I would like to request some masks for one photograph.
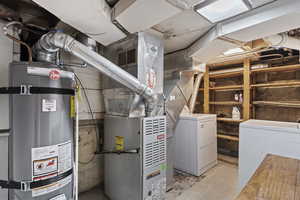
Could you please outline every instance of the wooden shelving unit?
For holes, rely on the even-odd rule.
[[[244,69],[240,71],[222,73],[214,74],[210,73],[208,66],[207,70],[204,76],[204,87],[199,89],[199,90],[203,92],[204,96],[204,103],[203,105],[204,113],[210,113],[213,106],[223,106],[230,107],[237,106],[243,109],[243,116],[242,114],[243,119],[237,120],[231,118],[219,117],[218,116],[217,121],[221,123],[225,123],[229,125],[235,126],[244,121],[250,119],[250,111],[251,107],[250,96],[251,88],[250,77],[251,73],[250,68],[250,60],[245,58],[243,65]],[[220,91],[224,92],[241,91],[243,94],[243,102],[233,101],[210,101],[210,95]],[[211,79],[222,79],[226,78],[239,77],[239,76],[243,78],[242,84],[232,85],[219,86],[211,87],[210,84]],[[229,134],[225,132],[222,132],[218,127],[218,132],[217,137],[219,140],[223,140],[235,143],[239,141],[238,133]]]
[[[300,70],[300,64],[263,68],[251,69],[250,59],[244,59],[243,64],[243,70],[223,73],[211,73],[209,67],[206,67],[206,72],[204,75],[204,84],[203,88],[200,88],[199,91],[203,92],[204,99],[203,106],[204,113],[209,114],[214,106],[238,106],[242,108],[242,120],[235,120],[231,118],[219,117],[218,116],[217,121],[221,123],[231,124],[230,126],[238,125],[242,122],[250,119],[255,117],[255,107],[262,106],[276,107],[293,108],[300,108],[300,101],[255,101],[256,88],[272,88],[295,87],[300,87],[300,80],[289,80],[279,81],[260,83],[255,83],[255,78],[257,73],[286,72],[290,72]],[[224,92],[235,91],[241,91],[243,94],[243,101],[242,103],[234,101],[219,101],[215,100],[211,101],[210,96],[220,91]],[[222,79],[226,80],[228,78],[239,77],[240,75],[243,79],[241,84],[233,85],[217,86],[211,87],[210,84],[211,79]],[[234,143],[239,142],[239,136],[232,136],[238,133],[230,134],[219,130],[217,136],[218,139],[223,140],[227,140]]]

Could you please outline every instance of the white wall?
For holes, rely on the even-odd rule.
[[[80,160],[79,169],[79,192],[87,191],[100,184],[103,183],[104,179],[103,172],[104,174],[104,161],[103,156],[94,154],[97,149],[97,144],[96,127],[93,125],[81,125],[80,127],[79,134],[80,138],[79,143],[79,162]],[[91,67],[83,68],[78,68],[74,67],[73,69],[74,71],[81,81],[84,87],[91,105],[92,111],[94,115],[94,119],[103,119],[105,110],[103,98],[102,87],[102,74],[97,70]],[[81,124],[93,124],[91,114],[88,105],[87,100],[82,89],[81,90],[80,100],[79,107],[79,119],[81,120]],[[67,53],[63,53],[62,57],[65,64],[72,63],[82,63],[82,61],[71,55]]]
[[[96,119],[102,119],[105,111],[103,98],[102,87],[102,74],[97,70],[91,67],[83,68],[79,68],[74,67],[73,69],[81,81],[84,87],[91,105],[92,109],[93,112]],[[87,101],[84,95],[83,90],[81,90],[81,95],[79,107],[79,111],[80,115],[79,116],[80,120],[87,120],[92,119],[91,114],[88,107]],[[65,64],[72,63],[82,63],[82,61],[71,55],[66,53],[63,53],[62,57]]]
[[[0,87],[7,87],[8,85],[8,75],[9,63],[12,61],[13,57],[13,42],[6,37],[3,33],[2,28],[4,24],[0,21]],[[0,129],[8,129],[9,127],[9,99],[8,95],[0,95]]]
[[[8,74],[9,64],[12,60],[13,56],[13,42],[10,40],[3,34],[2,29],[3,24],[0,20],[0,87],[4,87],[8,86]],[[7,148],[8,143],[8,139],[6,134],[1,134],[0,137],[0,156],[1,160],[0,169],[0,179],[4,180],[8,179],[8,146]],[[0,129],[9,129],[9,96],[7,95],[1,95],[0,93]],[[8,194],[6,190],[0,190],[0,199],[7,199],[7,194]]]
[[[81,126],[80,129],[79,155],[79,192],[82,192],[87,191],[100,184],[104,182],[104,160],[103,155],[99,155],[95,156],[94,153],[97,147],[97,140],[94,126]]]

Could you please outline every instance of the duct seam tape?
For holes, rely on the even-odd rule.
[[[62,195],[59,195],[55,197],[50,199],[51,200],[66,200],[66,196],[64,194],[60,194]]]

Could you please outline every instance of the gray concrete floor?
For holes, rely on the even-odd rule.
[[[238,192],[237,186],[238,184],[238,170],[236,165],[233,165],[222,162],[219,162],[219,164],[204,174],[202,179],[198,182],[195,183],[178,194],[178,193],[170,191],[167,195],[167,200],[234,200]],[[96,188],[89,192],[80,195],[79,200],[109,200],[104,197],[103,193],[100,188]]]

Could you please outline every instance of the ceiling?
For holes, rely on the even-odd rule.
[[[196,13],[193,9],[188,9],[190,10],[185,10],[177,15],[166,20],[157,25],[153,26],[152,29],[160,33],[164,36],[165,44],[165,50],[167,53],[172,51],[176,51],[186,47],[192,43],[198,38],[209,30],[213,25],[205,19]]]
[[[194,6],[204,2],[214,1],[212,0],[122,0],[87,0],[85,1],[79,0],[7,0],[2,0],[0,4],[6,5],[20,13],[24,21],[34,22],[39,23],[41,20],[53,22],[47,24],[57,24],[58,20],[57,18],[82,32],[89,33],[106,33],[96,37],[95,34],[90,36],[102,44],[107,45],[126,36],[110,22],[120,18],[119,24],[132,33],[141,30],[153,33],[163,38],[165,43],[165,52],[170,53],[189,48],[203,38],[208,37],[207,33],[211,32],[219,24],[213,24],[193,10]],[[242,0],[248,2],[252,10],[256,10],[263,6],[276,0]],[[120,5],[125,2],[130,2],[122,9],[121,14],[127,18],[120,16],[110,19],[108,14],[110,9],[114,10]],[[110,7],[106,8],[103,5],[103,10],[99,7],[94,7],[101,1],[106,2]],[[72,1],[73,6],[68,8],[68,12],[65,12],[65,6],[69,5],[70,1]],[[156,10],[156,14],[166,12],[163,16],[154,15],[152,10]],[[147,10],[149,3],[151,6],[151,11]],[[163,4],[167,9],[158,6]],[[90,12],[82,12],[83,8]],[[137,14],[143,17],[136,17]],[[143,23],[145,19],[148,23]],[[175,7],[171,9],[170,5]],[[81,13],[77,16],[75,13]],[[89,31],[85,30],[87,26]],[[277,0],[277,1],[286,1],[284,0]]]
[[[213,24],[203,17],[194,11],[193,7],[197,4],[202,3],[210,0],[183,0],[186,4],[190,6],[191,8],[184,10],[180,13],[152,27],[153,30],[147,30],[151,32],[155,31],[159,34],[163,36],[165,43],[165,49],[166,53],[177,51],[188,47],[213,27],[217,24]],[[275,1],[273,0],[248,0],[253,9],[266,4]],[[168,0],[174,4],[182,0]]]

